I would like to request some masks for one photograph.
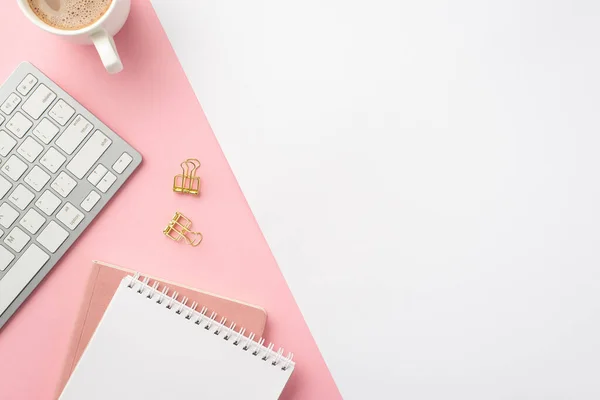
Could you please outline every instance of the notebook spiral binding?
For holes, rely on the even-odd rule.
[[[255,334],[251,333],[246,337],[246,331],[243,327],[235,332],[236,325],[233,321],[227,326],[227,320],[224,316],[217,322],[217,313],[213,312],[207,317],[208,309],[204,306],[197,312],[198,303],[194,302],[188,307],[188,297],[178,298],[178,291],[169,294],[169,288],[165,286],[162,290],[158,290],[159,282],[154,282],[153,286],[149,286],[149,278],[136,273],[127,287],[150,300],[154,300],[159,305],[163,305],[170,310],[174,310],[176,314],[182,315],[188,320],[194,320],[195,324],[202,327],[207,331],[239,347],[242,351],[246,351],[265,362],[269,362],[274,367],[279,367],[283,372],[294,366],[293,353],[289,352],[287,356],[284,356],[284,349],[280,348],[275,352],[273,342],[264,347],[265,339],[261,338],[255,341]]]

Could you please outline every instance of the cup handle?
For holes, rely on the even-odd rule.
[[[91,38],[107,71],[111,74],[117,73],[123,70],[123,65],[120,58],[113,39],[103,28],[91,35]]]

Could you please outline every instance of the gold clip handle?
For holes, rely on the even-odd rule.
[[[193,231],[188,231],[184,236],[185,241],[190,245],[194,247],[198,246],[202,241],[203,237],[202,233]],[[189,237],[192,236],[192,238]]]

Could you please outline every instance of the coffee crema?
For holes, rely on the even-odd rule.
[[[97,21],[105,14],[113,0],[28,0],[28,4],[37,17],[45,23],[55,28],[65,30],[75,30],[82,29],[93,24]]]

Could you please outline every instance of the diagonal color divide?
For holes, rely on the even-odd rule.
[[[51,399],[58,379],[62,362],[92,260],[100,258],[151,274],[263,306],[269,314],[266,338],[294,352],[298,366],[282,398],[289,399],[340,398],[339,393],[280,271],[254,219],[196,98],[149,2],[133,1],[130,19],[116,39],[125,67],[123,72],[115,76],[106,74],[93,48],[68,44],[37,29],[22,16],[15,2],[4,6],[0,15],[0,37],[13,37],[18,31],[19,41],[8,41],[3,44],[0,78],[7,77],[20,61],[28,60],[38,67],[142,153],[145,159],[139,170],[74,247],[0,333],[0,399]],[[184,212],[205,235],[201,247],[179,246],[166,239],[161,231],[176,209]],[[202,196],[180,196],[172,192],[173,177],[180,171],[179,163],[190,156],[201,160]]]

